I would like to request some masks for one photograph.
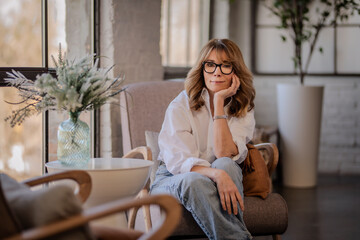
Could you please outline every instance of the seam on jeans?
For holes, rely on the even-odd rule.
[[[195,213],[191,207],[185,207],[190,213],[191,211],[191,213],[193,217],[200,227],[205,233],[209,238],[210,239],[215,239],[214,237],[206,228],[202,223]],[[187,202],[188,199],[184,197],[183,196],[183,200]]]

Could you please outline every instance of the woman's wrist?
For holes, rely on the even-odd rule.
[[[221,169],[217,169],[213,168],[214,169],[212,173],[212,178],[211,178],[216,184],[223,173],[224,171],[225,173],[225,171]]]
[[[219,177],[221,173],[220,169],[219,169],[208,167],[196,165],[194,166],[193,166],[191,170],[192,172],[196,172],[201,174],[209,178],[213,181],[216,182],[217,178]]]
[[[216,98],[214,96],[214,116],[218,116],[225,115],[224,106],[224,104],[225,100],[220,97]]]
[[[225,100],[225,98],[221,95],[215,94],[214,97],[214,104],[218,103],[221,104],[221,103],[224,104]]]
[[[213,120],[222,119],[226,119],[229,117],[226,115],[215,115],[213,118]]]

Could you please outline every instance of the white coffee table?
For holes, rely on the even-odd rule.
[[[68,170],[84,170],[88,172],[92,179],[92,188],[91,193],[85,204],[87,207],[101,204],[107,202],[122,198],[135,196],[144,186],[148,180],[150,175],[153,162],[148,160],[127,158],[92,158],[89,162],[87,166],[83,168],[67,166],[62,164],[58,161],[52,161],[45,164],[49,173],[54,172]]]
[[[68,170],[85,170],[90,174],[92,181],[92,189],[89,197],[84,204],[84,208],[102,204],[108,202],[127,197],[135,197],[145,185],[149,178],[153,162],[148,160],[127,158],[92,158],[89,162],[87,166],[83,168],[67,166],[62,164],[58,161],[52,161],[45,164],[46,167],[49,173]],[[106,225],[114,225],[112,224],[126,226],[126,219],[123,215],[114,222],[114,218],[110,219],[111,224],[107,221]],[[72,184],[75,188],[75,183],[70,180],[66,180],[66,184]]]

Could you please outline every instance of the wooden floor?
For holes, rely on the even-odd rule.
[[[318,184],[317,188],[305,189],[287,188],[276,185],[274,187],[275,191],[280,193],[285,199],[288,205],[289,213],[289,223],[287,231],[282,236],[282,240],[356,240],[360,239],[360,176],[348,176],[320,175],[318,178]],[[267,237],[255,237],[254,240],[267,240],[273,238]]]

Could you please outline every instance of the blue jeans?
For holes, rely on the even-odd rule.
[[[182,174],[174,175],[167,170],[165,165],[160,165],[157,171],[155,180],[150,190],[151,194],[159,194],[166,193],[175,197],[191,213],[195,220],[210,240],[221,239],[252,239],[251,235],[246,228],[243,219],[243,213],[238,205],[238,215],[230,214],[222,209],[221,204],[216,185],[211,179],[195,172],[191,172]],[[242,171],[238,164],[229,158],[226,157],[215,160],[210,167],[225,170],[233,180],[243,198]]]

